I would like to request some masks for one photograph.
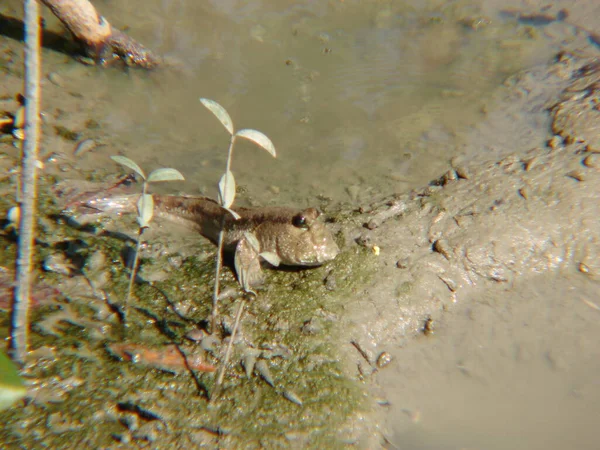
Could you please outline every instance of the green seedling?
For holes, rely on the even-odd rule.
[[[142,192],[137,204],[137,221],[139,226],[138,235],[133,265],[132,264],[127,296],[125,304],[128,305],[133,288],[142,240],[142,235],[145,229],[149,228],[149,224],[153,216],[154,210],[154,203],[152,195],[147,193],[148,188],[150,183],[162,181],[173,181],[184,180],[183,176],[178,170],[171,168],[160,168],[153,171],[146,177],[145,173],[135,162],[128,158],[123,156],[110,156],[114,161],[132,170],[140,176],[143,181]]]
[[[26,388],[15,366],[7,356],[2,352],[0,352],[0,410],[8,408],[18,400],[24,397],[26,393]]]
[[[233,150],[236,139],[240,137],[252,141],[276,158],[276,151],[272,142],[265,134],[253,129],[234,130],[232,119],[224,107],[212,100],[200,97],[200,102],[211,112],[215,115],[229,133],[230,137],[226,169],[218,184],[218,202],[225,209],[237,220],[241,217],[231,208],[235,199],[236,188],[235,179],[231,169]],[[216,260],[215,281],[213,296],[213,305],[211,315],[211,328],[214,332],[218,311],[218,300],[220,287],[219,283],[220,273],[222,266],[222,255],[224,235],[224,226],[225,220],[223,216],[219,236]],[[245,300],[242,300],[236,313],[235,325],[229,342],[224,361],[216,382],[216,389],[215,394],[217,394],[223,379],[237,330],[243,310]],[[245,276],[241,266],[236,261],[235,265],[239,280],[245,292],[255,296]],[[247,238],[252,242],[258,241],[253,235]],[[273,260],[272,255],[261,255],[268,260]]]
[[[200,98],[200,102],[210,111],[216,116],[230,134],[230,140],[226,168],[225,172],[221,178],[218,185],[218,203],[233,216],[236,220],[240,218],[238,214],[230,208],[235,200],[236,186],[235,179],[231,169],[233,150],[236,138],[241,137],[250,140],[267,151],[274,157],[276,157],[276,151],[274,145],[268,137],[259,131],[251,129],[243,129],[235,132],[231,118],[225,109],[215,101],[204,98]],[[213,296],[213,323],[218,310],[217,307],[217,301],[219,293],[219,277],[222,265],[222,254],[224,231],[224,220],[223,218],[219,238],[216,262],[216,275],[215,286]],[[252,292],[249,285],[245,280],[241,268],[236,267],[236,271],[240,277],[240,281],[243,287],[246,292]],[[268,259],[271,255],[263,255]]]

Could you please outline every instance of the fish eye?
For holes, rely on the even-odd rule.
[[[298,228],[307,229],[308,229],[308,225],[306,219],[306,218],[303,214],[299,214],[295,216],[294,216],[292,220],[293,227],[294,226]]]

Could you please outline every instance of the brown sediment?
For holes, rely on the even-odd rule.
[[[116,356],[124,360],[150,367],[171,372],[177,372],[184,371],[189,369],[204,372],[213,372],[217,369],[213,365],[206,363],[201,355],[197,354],[184,354],[177,345],[173,344],[157,348],[149,347],[141,344],[125,343],[116,343],[108,346],[109,351]]]

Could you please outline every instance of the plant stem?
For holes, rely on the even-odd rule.
[[[229,172],[231,167],[233,151],[236,136],[234,133],[231,137],[228,152],[228,157],[226,167],[226,172]],[[227,186],[227,179],[225,183],[225,189]],[[225,191],[226,193],[226,188]]]
[[[141,238],[145,228],[140,227],[138,233],[138,237],[135,252],[133,265],[132,265],[127,295],[125,304],[128,305],[132,293],[133,287],[134,282],[136,274],[136,268],[138,264],[139,258],[139,254],[141,246]]]
[[[243,297],[238,306],[237,310],[233,329],[230,338],[226,352],[224,360],[217,378],[215,389],[211,398],[212,399],[217,397],[220,391],[230,357],[232,348],[239,325],[246,300]]]
[[[25,22],[25,138],[23,150],[21,192],[21,209],[19,229],[19,241],[17,262],[16,281],[12,313],[11,346],[14,358],[18,363],[23,364],[28,350],[28,318],[31,284],[31,271],[34,239],[35,205],[37,191],[36,180],[36,168],[38,151],[39,129],[40,75],[40,32],[38,4],[36,0],[24,0]]]
[[[141,238],[145,228],[140,226],[138,233],[138,237],[136,247],[133,264],[131,268],[131,272],[126,300],[124,309],[127,308],[133,290],[133,286],[135,279],[136,273],[136,269],[138,264],[141,245]],[[141,197],[139,197],[143,199],[147,191],[147,187],[148,183],[144,180]]]
[[[216,321],[218,316],[218,302],[220,291],[220,274],[222,266],[222,257],[223,245],[225,230],[224,232],[225,220],[225,215],[222,216],[220,227],[219,236],[216,260],[215,279],[213,294],[213,302],[211,314],[211,327],[210,332],[214,333],[216,325]],[[236,137],[234,133],[231,137],[228,152],[228,156],[226,166],[226,174],[228,174],[230,170],[232,160],[233,148]],[[227,185],[229,177],[225,177],[224,192],[227,192]]]
[[[223,216],[221,220],[216,260],[215,281],[214,285],[213,298],[213,302],[211,314],[211,327],[210,332],[214,334],[216,327],[216,322],[218,315],[218,302],[220,291],[220,275],[222,264],[222,253],[224,237],[225,232],[224,231],[225,216]]]

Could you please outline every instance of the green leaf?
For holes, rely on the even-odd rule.
[[[7,219],[9,223],[14,224],[18,224],[20,219],[20,207],[18,206],[13,206],[8,210],[7,215]]]
[[[235,198],[236,188],[235,180],[232,172],[228,170],[221,178],[219,182],[219,192],[218,199],[220,205],[226,208],[230,208],[233,203]]]
[[[200,98],[200,102],[219,119],[219,120],[231,135],[233,135],[233,124],[232,120],[230,116],[225,109],[225,108],[215,101],[208,99],[204,98]]]
[[[21,377],[19,375],[16,368],[12,362],[4,353],[0,352],[0,410],[6,409],[18,400],[24,397],[26,393],[26,388]]]
[[[141,228],[148,227],[151,220],[153,216],[153,211],[154,207],[153,198],[151,194],[143,194],[138,201],[137,206],[138,210],[138,214],[137,221]]]
[[[270,139],[264,134],[256,130],[252,129],[243,129],[235,133],[235,136],[239,136],[252,141],[270,153],[274,157],[276,157],[276,151],[274,146]]]
[[[150,182],[167,181],[171,181],[184,180],[183,176],[178,170],[171,168],[161,168],[155,170],[149,174],[147,181]]]
[[[146,181],[146,177],[142,169],[132,160],[124,156],[117,155],[115,156],[111,156],[111,159],[116,162],[120,164],[125,166],[134,171],[138,174]]]

